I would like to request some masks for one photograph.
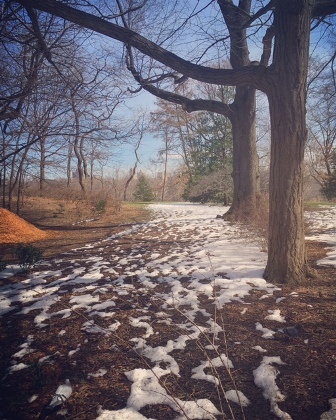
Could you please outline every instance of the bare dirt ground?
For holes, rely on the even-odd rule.
[[[319,279],[304,286],[293,288],[285,287],[281,292],[275,292],[275,297],[297,291],[299,296],[289,300],[282,312],[291,324],[301,324],[304,328],[304,337],[290,339],[281,334],[274,340],[266,340],[269,354],[278,354],[286,363],[277,379],[277,383],[284,394],[288,395],[284,406],[279,402],[280,407],[291,414],[294,420],[318,420],[322,412],[329,410],[328,399],[336,397],[336,325],[335,320],[336,308],[336,269],[316,265],[316,261],[326,256],[325,243],[308,243],[308,256],[311,266],[317,270]],[[13,419],[36,419],[41,411],[41,400],[27,404],[27,397],[33,394],[42,394],[44,404],[48,403],[59,378],[74,377],[77,384],[71,403],[67,404],[68,413],[63,416],[52,414],[48,418],[58,418],[86,420],[97,418],[97,405],[101,404],[105,409],[116,410],[125,407],[131,384],[124,375],[125,371],[146,365],[132,351],[128,341],[132,336],[132,327],[126,323],[112,344],[110,339],[89,337],[84,356],[77,360],[75,364],[48,363],[40,364],[35,361],[43,354],[31,353],[31,368],[23,370],[18,384],[15,375],[8,377],[5,385],[0,382],[0,418]],[[72,224],[84,216],[59,206],[56,202],[40,200],[30,200],[21,215],[41,229],[52,231],[50,238],[34,243],[42,249],[49,262],[65,251],[85,245],[127,228],[136,222],[147,219],[149,215],[141,206],[125,207],[121,213],[115,213],[110,209],[103,215],[83,224]],[[236,303],[226,304],[223,313],[225,324],[227,349],[230,356],[240,361],[240,365],[236,364],[233,373],[238,388],[245,392],[262,394],[254,385],[252,371],[258,366],[260,355],[250,349],[255,340],[255,320],[274,306],[274,300],[260,299],[260,292],[254,292],[245,300],[251,304],[249,310],[243,317]],[[184,359],[181,381],[177,383],[173,376],[165,378],[165,386],[182,399],[191,398],[209,398],[219,407],[218,398],[206,381],[190,381],[190,366],[194,366],[205,357],[199,349],[188,346],[177,356]],[[0,370],[8,367],[11,357],[31,332],[31,326],[34,322],[34,314],[28,313],[23,322],[13,315],[7,314],[2,317],[0,330],[1,350]],[[73,343],[83,341],[81,327],[83,313],[78,313],[72,320],[71,333],[61,340],[52,333],[57,330],[58,319],[54,319],[47,332],[41,331],[34,339],[50,354],[61,349],[65,354],[73,347]],[[244,413],[233,407],[235,419],[259,420],[276,419],[270,412],[269,403],[258,396],[257,401],[265,401],[246,408]],[[141,412],[144,416],[161,420],[175,419],[176,413],[165,405],[146,406]],[[158,333],[152,339],[155,345],[168,340],[171,334],[171,327],[159,322],[155,326]],[[114,366],[113,376],[96,377],[89,383],[83,371],[95,372],[102,365]],[[136,311],[125,300],[119,299],[120,319],[130,317]],[[138,305],[147,307],[149,311],[157,312],[157,308],[149,299],[140,293],[138,297]],[[119,251],[126,255],[132,248],[134,242],[125,240]],[[25,275],[21,274],[7,280],[0,280],[0,284],[23,281]],[[0,248],[7,260],[11,260],[10,246],[3,244]],[[204,300],[204,307],[209,312],[213,311],[213,304]],[[178,323],[180,315],[176,313],[172,319]],[[225,418],[232,419],[232,413],[227,412]],[[309,339],[309,347],[303,343],[303,339]],[[136,286],[138,282],[135,278],[129,280]],[[231,381],[223,375],[223,383]],[[6,329],[9,322],[12,329]]]

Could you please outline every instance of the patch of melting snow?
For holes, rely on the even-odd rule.
[[[111,332],[116,332],[120,326],[122,324],[118,321],[113,322],[115,323],[109,325],[107,328],[108,331]]]
[[[254,325],[256,325],[256,329],[257,331],[261,331],[263,333],[262,338],[268,339],[272,339],[275,337],[273,337],[276,332],[272,330],[265,327],[263,327],[261,323],[258,322]]]
[[[109,300],[93,305],[90,309],[93,311],[101,311],[111,307],[115,307],[116,305],[116,304],[113,300]]]
[[[268,310],[269,313],[270,314],[265,317],[266,320],[271,320],[276,321],[282,323],[286,322],[285,318],[280,314],[280,310],[278,309],[275,310]]]
[[[215,416],[221,414],[211,401],[207,399],[200,399],[193,401],[184,401],[178,398],[173,397],[167,393],[166,389],[163,388],[159,382],[159,378],[167,373],[156,367],[151,370],[141,369],[136,369],[129,372],[125,372],[126,377],[132,382],[131,393],[128,399],[126,408],[114,411],[105,410],[101,410],[96,420],[125,419],[145,419],[147,418],[139,414],[139,410],[147,405],[163,404],[168,406],[181,415],[175,418],[181,420],[187,419],[215,419]]]
[[[68,352],[68,356],[70,357],[72,356],[80,350],[81,345],[79,343],[76,348],[77,349],[72,350]]]
[[[278,369],[273,364],[284,365],[285,363],[281,361],[280,357],[276,356],[270,357],[264,356],[262,361],[259,367],[253,371],[254,381],[257,386],[263,390],[263,394],[264,398],[270,401],[271,408],[271,412],[281,419],[286,420],[290,420],[291,416],[287,413],[283,411],[279,408],[278,403],[285,400],[285,396],[280,392],[279,388],[276,383],[276,378],[279,373]]]
[[[86,332],[90,334],[97,334],[101,333],[106,335],[110,334],[109,333],[106,329],[101,327],[98,325],[93,321],[87,321],[82,324],[81,330]]]
[[[107,369],[101,368],[95,373],[88,373],[87,377],[89,378],[92,377],[96,378],[104,376],[107,372]]]
[[[93,304],[94,303],[99,302],[99,296],[94,296],[91,294],[83,294],[85,295],[76,296],[72,297],[68,303],[73,304],[72,308],[75,309],[82,308],[91,309],[89,305]]]
[[[192,374],[191,378],[196,379],[205,380],[209,382],[213,383],[218,386],[219,382],[218,378],[214,376],[209,374],[205,374],[204,369],[209,368],[213,369],[219,367],[223,366],[227,369],[233,369],[233,365],[231,361],[225,354],[222,354],[217,357],[213,359],[202,362],[200,365],[192,369],[193,374]]]
[[[320,420],[335,420],[336,418],[336,398],[332,398],[328,400],[330,406],[330,410],[321,414]]]
[[[35,350],[30,347],[33,341],[34,336],[32,335],[28,335],[26,341],[22,344],[18,346],[21,350],[13,354],[12,358],[17,358],[21,359],[28,354],[29,354],[35,351]],[[15,360],[14,363],[17,363]]]
[[[37,399],[38,397],[38,395],[37,394],[33,394],[33,395],[28,398],[27,397],[27,402],[30,403],[31,403]]]
[[[275,302],[277,304],[286,299],[286,297],[280,297],[276,299]]]
[[[237,404],[241,405],[243,407],[247,407],[250,403],[249,399],[240,391],[232,390],[230,390],[225,392],[225,397],[229,400],[236,403]]]
[[[253,346],[252,349],[256,350],[262,353],[263,353],[268,351],[264,349],[259,345],[255,346]]]
[[[146,333],[143,336],[143,338],[147,338],[153,334],[154,334],[154,331],[150,324],[146,322],[143,321],[146,320],[150,320],[150,317],[148,316],[142,316],[138,318],[136,318],[130,317],[129,320],[131,326],[139,328],[143,328],[146,329]]]

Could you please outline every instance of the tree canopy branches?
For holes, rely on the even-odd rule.
[[[52,14],[70,21],[81,26],[125,43],[134,47],[144,54],[149,56],[185,76],[208,83],[238,86],[250,85],[262,91],[267,92],[267,79],[270,73],[262,66],[245,66],[241,68],[233,70],[229,69],[216,69],[192,63],[165,49],[130,29],[107,21],[101,18],[54,0],[15,0],[14,3],[18,3],[29,9],[32,7]],[[316,18],[336,13],[336,4],[334,0],[316,0],[312,12],[312,17]],[[258,19],[265,13],[272,9],[278,3],[273,0],[253,16]],[[218,3],[222,7],[233,7],[232,1],[227,1],[223,0]],[[250,25],[247,15],[245,25]]]
[[[86,28],[133,46],[141,52],[180,73],[196,80],[219,85],[223,84],[235,86],[240,86],[249,85],[264,91],[267,85],[265,82],[267,75],[266,68],[262,66],[247,66],[240,69],[218,69],[211,67],[207,67],[192,63],[161,47],[148,39],[133,31],[82,11],[53,0],[14,0],[23,6],[33,7],[52,14],[70,21]]]

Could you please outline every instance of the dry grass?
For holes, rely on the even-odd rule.
[[[0,223],[0,253],[8,262],[13,262],[12,252],[17,243],[23,242],[32,244],[42,249],[45,257],[54,256],[61,252],[82,246],[89,242],[93,242],[108,236],[110,232],[123,229],[125,225],[146,220],[150,214],[144,205],[128,204],[121,204],[119,211],[112,203],[108,203],[104,214],[99,214],[90,202],[83,200],[56,200],[48,198],[32,197],[27,199],[19,217],[5,210],[0,213]]]
[[[257,209],[253,212],[246,215],[243,211],[235,216],[243,228],[240,233],[242,237],[243,237],[258,245],[261,251],[267,252],[268,246],[269,224],[269,210],[268,199],[269,199],[267,195],[259,195]]]

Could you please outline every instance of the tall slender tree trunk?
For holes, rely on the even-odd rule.
[[[83,174],[85,179],[89,178],[90,177],[88,169],[87,159],[86,158],[84,149],[85,137],[83,134],[80,141],[79,152],[81,157],[83,169]]]
[[[138,161],[136,161],[134,166],[131,168],[129,176],[126,182],[124,187],[123,198],[124,201],[127,201],[127,190],[130,183],[133,179],[136,173],[137,165],[138,165]]]
[[[17,162],[16,156],[14,156],[11,163],[10,171],[8,179],[8,209],[9,211],[13,211],[13,201],[14,189],[16,185],[17,179],[17,174],[15,164],[16,166]]]
[[[40,141],[40,175],[39,184],[40,196],[44,195],[43,194],[44,187],[45,183],[45,177],[46,157],[46,147],[45,143],[46,139],[44,138],[43,137]]]
[[[163,181],[161,195],[161,200],[163,203],[165,194],[167,175],[168,160],[169,144],[169,140],[167,130],[165,129],[164,137],[165,143],[165,148],[163,152],[164,154],[164,162]]]
[[[180,117],[176,106],[176,115],[178,123],[178,127],[179,135],[182,147],[183,154],[182,157],[188,173],[190,180],[192,177],[192,172],[187,151],[186,142],[185,136],[182,129],[181,128],[183,123],[180,121]],[[189,128],[188,123],[189,122],[185,121],[185,125],[189,136]]]
[[[93,174],[94,162],[93,155],[90,160],[90,190],[92,194],[93,188]]]
[[[68,153],[67,158],[67,188],[71,187],[70,186],[72,176],[71,169],[71,163],[73,152],[73,145],[69,139]]]
[[[71,92],[71,100],[72,110],[74,114],[75,132],[74,137],[73,148],[77,161],[77,169],[78,181],[82,191],[84,195],[86,192],[84,181],[83,162],[80,149],[81,145],[80,130],[80,116],[78,111],[76,107],[75,98],[75,92]]]
[[[161,199],[162,203],[164,201],[164,197],[166,184],[167,174],[168,156],[168,151],[167,142],[167,138],[166,141],[165,156],[164,165],[163,182],[162,188]]]
[[[270,190],[270,219],[268,260],[264,277],[273,282],[293,284],[302,283],[310,272],[306,258],[304,231],[302,190],[303,186],[303,170],[304,148],[307,137],[306,120],[306,88],[309,47],[309,39],[311,16],[311,4],[310,0],[290,1],[278,0],[275,16],[276,43],[274,52],[273,77],[268,94],[270,110],[272,142],[271,149]]]
[[[80,153],[79,142],[79,136],[76,134],[74,142],[74,152],[77,159],[77,169],[78,181],[82,191],[85,194],[86,191],[84,181],[84,175],[82,158]]]
[[[5,208],[6,208],[6,173],[6,161],[4,162],[3,171],[1,172],[2,180],[2,207]]]
[[[24,184],[24,180],[23,169],[21,168],[19,175],[17,192],[16,209],[16,214],[19,215],[20,215],[22,205],[23,205]]]

